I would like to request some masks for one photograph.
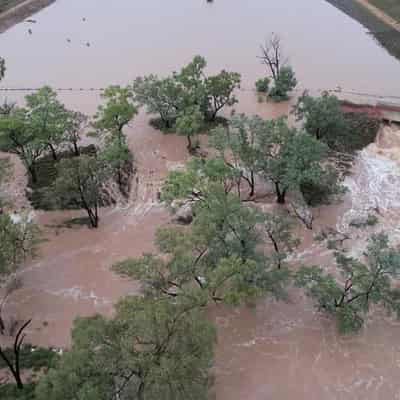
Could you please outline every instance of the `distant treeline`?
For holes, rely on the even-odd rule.
[[[400,32],[386,24],[360,4],[354,0],[325,0],[343,12],[363,25],[379,43],[382,46],[393,56],[400,60]]]

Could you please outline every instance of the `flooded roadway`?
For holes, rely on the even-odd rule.
[[[27,33],[28,26],[22,23],[0,36],[0,54],[7,60],[8,70],[1,87],[28,88],[48,84],[62,88],[98,88],[113,83],[127,83],[140,74],[154,73],[167,74],[190,60],[195,53],[207,57],[211,71],[227,68],[243,73],[243,88],[249,89],[264,70],[256,58],[260,42],[272,31],[280,33],[303,87],[316,89],[340,86],[350,89],[392,95],[400,94],[400,64],[375,43],[362,27],[322,0],[282,0],[273,4],[264,0],[216,0],[212,5],[200,0],[149,0],[140,3],[129,0],[108,1],[102,0],[61,0],[37,15],[32,36]],[[289,304],[264,300],[254,309],[232,309],[220,307],[211,311],[211,317],[217,321],[219,329],[216,364],[216,396],[217,400],[356,399],[370,400],[400,398],[400,325],[378,314],[373,316],[359,335],[349,338],[338,337],[333,322],[317,313],[302,293],[291,289]],[[109,267],[116,261],[152,250],[154,233],[157,227],[169,221],[169,215],[157,202],[157,191],[167,170],[186,160],[187,156],[185,138],[161,134],[149,127],[147,116],[141,113],[126,132],[137,162],[139,182],[128,203],[103,211],[100,229],[95,231],[82,227],[70,229],[60,226],[67,219],[84,213],[78,212],[58,213],[38,212],[38,220],[45,230],[48,241],[41,246],[39,257],[27,266],[21,275],[23,286],[9,301],[6,309],[11,315],[14,310],[20,318],[34,317],[28,340],[41,345],[66,346],[70,343],[69,330],[74,317],[98,312],[109,314],[115,301],[124,294],[137,292],[138,286],[110,273]],[[351,216],[363,213],[378,200],[384,216],[379,226],[395,236],[399,220],[400,172],[398,161],[400,150],[396,132],[388,132],[361,155],[351,177],[346,182],[350,191],[343,206],[326,207],[318,212],[316,228],[326,225],[346,229]],[[258,102],[253,92],[245,90],[240,93],[239,111],[271,117],[287,113],[290,105],[282,104],[274,107]],[[96,92],[61,92],[62,99],[71,107],[92,113],[100,100]],[[327,261],[325,249],[311,243],[311,234],[298,227],[298,232],[303,238],[302,259],[309,262]],[[354,248],[362,248],[366,235],[355,232]],[[8,98],[20,99],[22,94],[7,93]],[[16,205],[24,204],[19,191]],[[21,170],[17,169],[18,180],[22,183]]]

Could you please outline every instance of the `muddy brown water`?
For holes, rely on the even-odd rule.
[[[19,24],[0,36],[0,54],[7,59],[8,72],[0,87],[27,88],[48,84],[61,88],[98,88],[113,83],[127,83],[140,74],[153,73],[166,74],[186,63],[196,54],[205,55],[211,72],[226,68],[243,73],[243,89],[248,89],[264,70],[256,58],[260,42],[273,30],[281,34],[302,86],[314,89],[341,87],[367,92],[395,95],[400,92],[399,76],[400,64],[377,45],[361,26],[322,0],[268,2],[264,0],[215,0],[211,5],[202,0],[149,0],[142,2],[127,0],[110,1],[100,0],[60,0],[35,16],[37,25]],[[400,325],[381,313],[373,313],[360,335],[343,338],[336,333],[333,322],[316,311],[300,291],[290,289],[288,304],[264,298],[254,309],[220,307],[210,310],[210,317],[218,323],[219,335],[216,356],[216,398],[221,400],[310,399],[400,399]],[[7,302],[7,313],[21,319],[33,317],[34,321],[28,332],[28,340],[36,344],[64,347],[70,345],[70,328],[74,317],[96,313],[111,314],[114,302],[123,295],[139,292],[138,285],[115,276],[109,269],[113,262],[154,249],[153,240],[156,227],[170,222],[170,215],[157,201],[157,191],[168,170],[181,164],[188,158],[184,139],[173,135],[163,135],[148,126],[148,117],[142,112],[130,125],[126,132],[137,163],[139,181],[127,203],[122,202],[113,208],[102,210],[100,229],[92,230],[85,227],[66,228],[61,225],[66,219],[84,215],[80,212],[37,212],[37,218],[49,240],[42,245],[37,259],[28,263],[20,275],[23,285]],[[360,154],[352,175],[345,180],[349,191],[342,204],[316,209],[316,230],[327,225],[345,230],[353,217],[367,212],[378,203],[382,213],[379,225],[370,231],[384,229],[399,239],[400,159],[400,136],[398,130],[386,128],[375,143]],[[238,111],[270,117],[287,114],[291,104],[272,105],[258,102],[254,92],[244,90],[239,93]],[[299,226],[296,230],[303,240],[296,261],[329,265],[329,255],[324,247],[312,242],[313,233]],[[100,99],[98,92],[59,92],[63,100],[71,107],[93,113]],[[16,180],[7,187],[17,209],[25,204],[20,187],[25,183],[23,167],[16,163]],[[362,250],[367,234],[354,231],[350,250],[357,254]],[[0,92],[10,100],[21,100],[23,93]]]

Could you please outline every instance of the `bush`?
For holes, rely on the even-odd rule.
[[[269,89],[270,79],[267,77],[263,78],[261,78],[257,80],[255,84],[257,92],[263,93],[267,93]]]
[[[269,97],[276,101],[285,101],[289,99],[288,93],[292,90],[297,86],[297,80],[294,73],[293,69],[289,66],[281,68],[279,76],[275,83],[275,86],[270,90]]]

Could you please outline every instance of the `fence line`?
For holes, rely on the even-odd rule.
[[[400,96],[390,95],[382,95],[374,93],[360,92],[353,90],[347,90],[339,87],[334,89],[311,89],[309,93],[316,92],[321,93],[325,91],[331,93],[350,95],[357,96],[361,96],[365,98],[384,99],[400,100]],[[58,92],[103,92],[106,88],[103,87],[99,88],[75,88],[71,87],[69,88],[54,88],[52,89]],[[0,87],[0,92],[32,92],[40,90],[40,88],[20,88]],[[255,89],[243,87],[239,90],[247,92],[255,92]],[[307,89],[295,89],[294,92],[301,93]]]

